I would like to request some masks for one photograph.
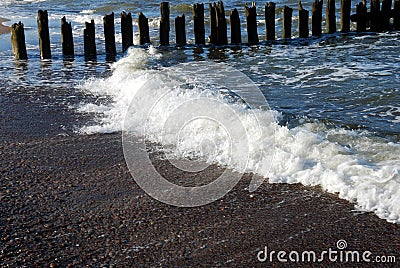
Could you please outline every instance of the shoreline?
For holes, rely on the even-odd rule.
[[[10,33],[11,27],[7,26],[4,25],[3,22],[10,21],[10,20],[3,18],[0,17],[0,34],[5,34]]]
[[[10,33],[11,27],[3,25],[3,23],[9,21],[8,19],[2,18],[0,16],[0,34],[5,34]]]

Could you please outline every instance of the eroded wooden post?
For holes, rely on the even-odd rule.
[[[394,5],[393,12],[394,10],[393,19],[393,23],[394,27],[396,30],[400,30],[400,0],[394,0]]]
[[[326,15],[326,33],[331,34],[336,32],[336,27],[335,0],[327,0]]]
[[[226,22],[224,6],[222,1],[218,1],[218,5],[217,3],[215,10],[216,10],[217,35],[217,39],[216,43],[219,45],[226,45],[228,44],[227,31],[227,22]]]
[[[193,9],[194,29],[195,40],[195,44],[205,44],[205,35],[204,16],[204,4],[194,4]]]
[[[107,15],[103,17],[104,31],[105,40],[105,44],[106,56],[107,60],[115,60],[116,52],[115,34],[114,21],[114,14],[113,12],[109,15]]]
[[[39,39],[40,53],[41,59],[51,59],[50,39],[48,21],[48,15],[47,10],[43,11],[44,10],[39,10],[38,13],[37,21],[38,25],[38,31]]]
[[[298,5],[299,17],[298,27],[299,29],[299,37],[302,38],[308,38],[309,34],[308,22],[309,18],[309,12],[302,7],[301,0]]]
[[[380,32],[381,30],[381,23],[380,4],[380,0],[371,0],[370,13],[371,13],[370,24],[370,30],[374,32]]]
[[[62,45],[63,55],[67,57],[73,57],[74,55],[74,47],[73,40],[72,27],[70,22],[69,24],[66,20],[65,15],[61,20],[61,37]]]
[[[282,34],[282,38],[286,39],[290,39],[291,37],[292,18],[293,9],[285,5],[283,9],[283,21]]]
[[[257,15],[255,2],[252,2],[252,6],[250,7],[249,7],[246,2],[245,6],[245,10],[246,22],[248,37],[248,43],[251,44],[258,44],[259,42],[258,34],[257,29]]]
[[[182,46],[186,45],[186,40],[185,21],[185,16],[183,13],[181,17],[177,16],[175,19],[175,25],[176,39],[176,43],[178,46]]]
[[[322,25],[321,27],[322,20],[322,16],[323,0],[315,0],[313,4],[312,5],[312,35],[315,36],[321,36],[322,34]]]
[[[340,19],[341,25],[341,32],[342,32],[346,33],[350,31],[350,25],[351,7],[351,0],[341,0],[341,15]]]
[[[94,60],[96,57],[96,51],[95,32],[95,25],[94,20],[91,20],[91,23],[85,22],[84,36],[84,49],[85,59],[88,60]]]
[[[366,26],[367,18],[366,20],[367,11],[366,0],[362,0],[362,2],[358,3],[356,6],[356,16],[357,14],[356,31],[358,32],[365,32],[366,30]]]
[[[170,23],[170,18],[169,20],[170,15],[169,2],[162,2],[160,5],[161,16],[160,25],[160,45],[169,45],[169,41]]]
[[[216,9],[216,5],[215,3],[213,4],[209,4],[210,18],[210,31],[209,42],[212,44],[216,44],[217,42],[217,24]]]
[[[242,43],[241,34],[241,28],[239,14],[236,8],[230,13],[230,20],[231,38],[231,44],[238,44]]]
[[[275,10],[276,4],[273,2],[267,2],[265,6],[265,13],[266,33],[266,39],[269,40],[275,40]]]
[[[382,0],[381,13],[381,21],[382,25],[381,26],[381,30],[389,30],[390,28],[390,22],[391,12],[392,0]]]
[[[25,39],[24,26],[24,24],[20,22],[18,24],[16,23],[12,25],[11,30],[11,36],[12,48],[13,54],[16,60],[26,60],[28,59],[27,55]]]
[[[149,29],[148,20],[145,15],[141,12],[140,12],[138,17],[138,21],[139,39],[140,45],[142,45],[150,43]]]
[[[124,53],[129,47],[133,45],[133,30],[132,25],[133,25],[132,21],[132,17],[131,13],[129,13],[127,14],[124,10],[121,14],[121,25],[122,45],[122,49]]]

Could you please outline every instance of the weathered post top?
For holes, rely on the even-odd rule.
[[[169,20],[170,15],[169,2],[162,2],[160,5],[161,18],[160,23],[160,45],[169,45],[169,41],[170,23],[170,18]]]
[[[248,6],[246,2],[245,6],[245,10],[246,22],[248,37],[248,43],[251,44],[258,44],[259,42],[258,34],[257,29],[257,15],[255,2],[252,2],[252,6]]]
[[[27,60],[28,58],[26,48],[25,37],[24,28],[24,24],[20,22],[12,25],[11,30],[11,35],[12,49],[14,56],[16,60]]]
[[[41,59],[51,59],[50,38],[49,32],[48,15],[47,10],[40,10],[39,9],[37,18],[39,39],[40,53]]]

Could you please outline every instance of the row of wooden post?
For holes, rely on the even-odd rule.
[[[394,29],[400,30],[400,0],[394,0],[394,8],[391,10],[392,0],[382,0],[382,8],[380,8],[380,0],[371,0],[371,7],[368,13],[365,0],[356,5],[356,14],[351,15],[351,0],[341,0],[341,15],[340,20],[341,32],[349,32],[351,19],[357,23],[357,31],[366,31],[369,24],[371,31],[379,31],[388,30],[390,18],[393,18]],[[210,16],[210,30],[209,43],[216,45],[228,45],[227,28],[227,23],[223,1],[217,3],[209,4]],[[50,39],[48,23],[48,12],[39,10],[37,19],[38,25],[39,43],[41,59],[51,59]],[[114,13],[103,17],[106,56],[108,60],[115,60],[116,52],[114,17]],[[11,32],[13,53],[16,59],[23,60],[27,59],[24,30],[24,26],[21,22],[12,26]],[[257,13],[254,1],[251,5],[245,4],[245,13],[248,38],[248,44],[255,44],[259,43],[257,28]],[[205,45],[204,4],[194,4],[193,8],[194,30],[195,44]],[[63,56],[74,58],[74,49],[72,28],[64,16],[61,20],[61,35]],[[84,36],[84,52],[87,59],[96,59],[95,25],[93,20],[85,23]],[[133,43],[132,13],[121,12],[122,50],[126,51]],[[160,6],[161,15],[160,26],[160,45],[169,45],[170,19],[170,10],[168,2],[162,2]],[[275,12],[276,4],[272,2],[267,2],[265,8],[266,40],[275,40]],[[322,16],[323,0],[316,0],[312,5],[312,36],[322,36]],[[234,9],[230,14],[231,44],[242,44],[240,17],[238,10]],[[326,33],[336,33],[336,21],[335,0],[326,0]],[[298,6],[299,18],[298,25],[300,38],[307,38],[309,34],[309,11],[303,8],[300,1]],[[150,43],[148,19],[141,11],[138,18],[139,39],[140,45]],[[292,17],[293,9],[284,5],[283,13],[282,38],[286,39],[291,38],[292,30]],[[176,44],[181,46],[186,44],[185,15],[175,17]]]

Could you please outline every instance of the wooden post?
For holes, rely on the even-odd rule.
[[[362,0],[362,2],[358,3],[356,6],[356,13],[358,18],[356,23],[356,31],[361,32],[365,32],[366,30],[366,15],[367,13],[366,0]]]
[[[74,48],[73,39],[72,28],[71,23],[67,23],[65,16],[61,19],[61,37],[62,45],[63,55],[69,57],[73,57],[74,55]]]
[[[371,0],[370,13],[371,13],[370,26],[370,30],[374,32],[380,32],[381,30],[381,25],[380,6],[380,0]]]
[[[169,45],[169,39],[170,25],[170,21],[169,17],[170,15],[169,2],[162,2],[160,5],[161,16],[160,25],[160,45]]]
[[[204,4],[194,4],[193,9],[194,24],[195,44],[205,44],[205,35],[204,16]]]
[[[217,24],[216,9],[216,5],[215,2],[213,6],[213,4],[209,4],[210,16],[210,31],[209,42],[212,44],[216,44],[217,42]]]
[[[321,36],[322,34],[322,29],[321,25],[322,21],[322,16],[323,0],[315,0],[313,4],[312,5],[312,35],[315,36]]]
[[[11,35],[12,49],[14,56],[16,60],[26,60],[28,59],[27,55],[25,39],[24,28],[24,24],[20,22],[18,24],[16,23],[12,25],[11,30]]]
[[[230,20],[231,38],[231,44],[238,44],[242,43],[241,34],[241,28],[239,14],[236,8],[230,13]]]
[[[266,33],[266,39],[269,40],[275,40],[275,10],[276,4],[273,2],[267,2],[265,6],[265,13]]]
[[[139,13],[138,22],[138,27],[139,33],[140,45],[144,45],[145,44],[150,43],[149,31],[148,20],[145,15],[141,12]]]
[[[217,44],[220,45],[226,45],[228,44],[227,31],[227,22],[226,22],[224,6],[222,1],[218,1],[218,3],[215,10],[216,10],[217,34]]]
[[[335,4],[335,0],[327,0],[326,15],[326,32],[329,34],[335,33],[336,31],[336,25]]]
[[[346,33],[350,31],[350,24],[351,6],[351,0],[341,0],[341,16],[340,20],[341,24],[341,32],[342,32]]]
[[[96,57],[96,51],[95,32],[95,25],[94,20],[91,20],[91,23],[85,22],[84,36],[84,47],[85,59],[88,60],[94,60]]]
[[[286,39],[290,39],[291,38],[291,34],[292,18],[293,9],[285,5],[283,9],[283,21],[282,34],[282,38]]]
[[[400,30],[400,0],[394,0],[394,6],[393,23],[395,30]]]
[[[104,33],[105,39],[105,43],[106,59],[110,61],[115,61],[116,51],[115,35],[114,20],[114,15],[113,11],[110,15],[106,15],[103,17]]]
[[[133,30],[132,25],[133,25],[132,21],[132,17],[131,13],[129,13],[127,14],[124,10],[121,14],[121,25],[122,45],[122,49],[124,53],[129,47],[133,45]]]
[[[390,28],[390,24],[391,10],[392,0],[382,0],[381,14],[382,20],[381,19],[382,25],[381,30],[389,30]]]
[[[186,45],[186,41],[185,22],[185,16],[183,13],[181,17],[177,16],[175,19],[175,25],[176,39],[176,43],[178,46],[182,46]]]
[[[43,11],[39,9],[37,18],[38,28],[39,41],[40,49],[40,53],[41,59],[51,59],[50,39],[48,23],[48,15],[47,10]]]
[[[298,5],[299,15],[299,20],[298,24],[299,32],[299,37],[302,38],[308,38],[309,34],[308,22],[309,18],[309,12],[302,7],[301,0]]]
[[[252,6],[250,7],[249,7],[246,2],[245,6],[245,10],[246,22],[248,37],[248,43],[251,44],[258,44],[259,42],[258,34],[257,29],[257,15],[255,2],[252,2]]]

